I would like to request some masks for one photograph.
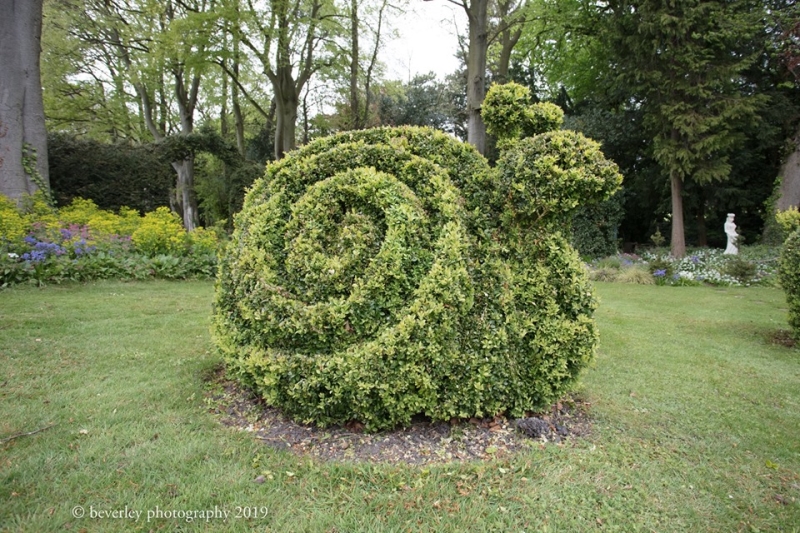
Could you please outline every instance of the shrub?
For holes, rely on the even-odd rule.
[[[189,233],[187,237],[192,254],[201,255],[215,255],[219,245],[219,241],[217,235],[214,231],[203,228],[197,228]]]
[[[254,388],[270,403],[299,419],[324,425],[359,420],[372,430],[408,423],[416,413],[440,419],[491,415],[503,412],[515,417],[553,402],[570,386],[593,356],[598,334],[591,316],[596,304],[582,263],[565,238],[552,228],[529,223],[530,217],[500,216],[511,208],[485,160],[471,147],[431,129],[405,127],[344,133],[315,141],[267,167],[265,178],[257,181],[247,195],[233,235],[221,258],[214,305],[213,336],[231,371]],[[552,184],[550,196],[571,195],[595,180],[585,177],[561,192]],[[546,150],[537,157],[532,148],[524,152],[532,164],[551,155]],[[598,192],[580,190],[584,197],[601,196]]]
[[[66,225],[84,226],[90,229],[92,238],[98,238],[115,234],[122,235],[131,235],[138,225],[140,218],[137,212],[124,207],[120,211],[125,214],[125,219],[112,212],[100,209],[91,199],[76,198],[67,206],[59,209],[58,217],[61,222]]]
[[[618,228],[624,216],[624,212],[621,193],[617,193],[608,200],[595,205],[584,206],[576,212],[572,219],[572,226],[571,243],[582,256],[591,258],[600,257],[616,254],[618,250]]]
[[[115,233],[118,235],[131,236],[141,224],[142,218],[137,210],[122,205],[119,210],[118,216],[115,227]]]
[[[615,281],[626,283],[649,285],[655,284],[655,280],[653,276],[646,267],[638,266],[632,266],[620,270]]]
[[[757,273],[757,268],[755,263],[746,260],[738,255],[731,256],[724,268],[724,273],[738,280],[742,284],[749,284],[755,277]]]
[[[780,211],[776,213],[775,218],[778,224],[781,228],[786,236],[791,234],[800,228],[800,212],[797,207],[791,207],[784,211]]]
[[[610,269],[619,270],[622,266],[622,259],[616,255],[606,257],[595,260],[594,265],[595,267],[601,269]]]
[[[165,255],[182,255],[186,253],[188,242],[187,235],[182,225],[180,217],[165,207],[160,207],[153,211],[146,214],[131,237],[135,247],[138,251],[148,256]]]
[[[649,272],[657,278],[672,277],[674,273],[674,268],[673,264],[670,260],[660,257],[649,260]]]
[[[785,292],[787,301],[789,308],[789,323],[792,328],[795,337],[800,341],[800,229],[793,232],[787,239],[784,244],[780,257],[779,264],[779,280]]]
[[[498,162],[500,193],[509,201],[508,210],[503,214],[531,224],[542,223],[566,224],[578,208],[608,199],[620,186],[622,178],[616,165],[603,156],[599,144],[576,132],[565,130],[549,132],[522,140],[512,149],[505,152]]]
[[[31,225],[35,225],[37,229],[46,230],[57,230],[59,226],[59,222],[56,209],[51,206],[48,198],[41,190],[37,190],[33,195],[23,197],[21,203],[20,211],[27,219]]]
[[[609,282],[616,282],[618,279],[618,275],[621,271],[617,268],[609,267],[601,267],[591,270],[589,275],[590,279],[594,281]]]
[[[174,171],[169,163],[160,158],[155,144],[133,145],[125,143],[110,144],[88,139],[82,139],[56,133],[48,136],[48,160],[51,186],[59,207],[67,205],[76,198],[90,199],[103,209],[116,211],[123,206],[129,206],[140,212],[147,212],[168,204],[170,188],[174,178]]]
[[[721,249],[703,248],[695,248],[688,251],[686,256],[680,259],[675,259],[666,252],[644,252],[641,257],[646,261],[658,284],[663,285],[681,285],[702,283],[720,286],[757,285],[773,285],[776,277],[778,248],[760,245],[741,247],[737,256],[725,255]]]
[[[530,91],[527,87],[513,82],[501,85],[493,85],[487,93],[482,106],[481,115],[486,125],[488,133],[498,138],[498,147],[507,148],[512,146],[515,141],[521,138],[536,135],[560,128],[563,122],[564,113],[559,106],[551,103],[532,103]]]
[[[4,239],[0,244],[0,288],[20,283],[42,284],[99,279],[145,279],[149,278],[182,279],[189,277],[211,277],[215,274],[218,239],[214,231],[199,229],[187,236],[178,218],[165,209],[141,217],[133,209],[121,208],[119,215],[99,209],[91,200],[75,199],[71,205],[58,211],[46,205],[42,197],[35,196],[22,199],[22,210],[18,210],[15,203],[0,194],[0,229]],[[146,219],[146,226],[137,236],[140,247],[153,257],[132,249],[130,233],[135,233]],[[161,250],[171,251],[174,255],[159,254]]]
[[[29,223],[20,213],[15,202],[3,195],[0,195],[0,252],[15,252],[22,243],[22,239],[28,234]]]

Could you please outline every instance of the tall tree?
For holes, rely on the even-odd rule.
[[[785,16],[777,18],[776,33],[778,38],[776,43],[782,70],[789,79],[782,82],[788,85],[793,84],[795,88],[800,88],[800,6],[791,1],[784,11]],[[800,206],[800,129],[798,129],[792,140],[793,149],[781,166],[779,177],[781,181],[780,194],[777,204],[778,210],[785,210],[793,206]]]
[[[467,119],[467,141],[475,147],[482,154],[487,153],[486,130],[481,114],[481,109],[486,92],[488,51],[491,43],[496,40],[501,47],[496,69],[500,79],[506,79],[508,75],[508,68],[512,50],[521,36],[521,24],[525,22],[524,10],[525,2],[518,0],[445,0],[462,8],[467,15],[468,23],[468,32],[466,58],[467,95],[466,99]]]
[[[404,125],[429,126],[443,131],[454,132],[453,118],[455,111],[451,103],[448,99],[450,95],[446,84],[437,80],[434,71],[427,74],[419,74],[407,83],[396,81],[385,82],[381,85],[378,97],[378,124],[384,126],[397,126]]]
[[[262,2],[248,0],[246,8],[242,7],[231,24],[239,43],[258,59],[264,72],[272,86],[276,110],[275,158],[279,159],[296,146],[296,126],[301,95],[311,77],[331,59],[324,51],[336,14],[335,5],[329,0],[269,0]],[[235,15],[228,11],[229,16]]]
[[[467,94],[466,103],[468,120],[467,133],[467,141],[474,146],[482,155],[486,150],[486,128],[481,116],[481,108],[486,92],[486,77],[490,27],[489,20],[489,8],[490,0],[445,0],[462,8],[468,17],[468,37],[466,57]]]
[[[607,18],[608,37],[618,81],[632,88],[638,102],[646,111],[646,125],[653,139],[653,154],[670,181],[672,212],[671,253],[677,257],[685,256],[683,193],[685,180],[692,180],[700,184],[726,180],[731,170],[729,159],[731,151],[741,139],[739,123],[753,117],[764,100],[760,95],[748,94],[742,87],[742,73],[755,59],[753,44],[759,18],[758,5],[750,2],[729,2],[718,0],[618,0],[610,3],[611,16]]]
[[[377,71],[379,67],[378,54],[385,36],[389,29],[388,12],[390,8],[399,9],[389,3],[389,0],[380,0],[370,3],[359,0],[351,0],[349,16],[350,28],[348,57],[349,63],[349,121],[348,128],[353,129],[362,129],[367,126],[373,101],[373,94],[371,88]],[[363,47],[362,37],[370,37],[371,49]]]
[[[18,201],[23,196],[39,189],[49,192],[49,179],[47,155],[47,142],[40,76],[40,59],[43,0],[3,0],[0,21],[0,193]]]
[[[42,39],[42,85],[44,89],[44,106],[49,131],[83,135],[99,140],[142,142],[149,138],[127,75],[129,70],[109,32],[111,28],[105,15],[99,16],[94,5],[83,0],[44,0],[44,23]]]
[[[514,48],[520,40],[527,18],[527,2],[523,0],[496,0],[493,11],[490,15],[492,26],[489,45],[497,44],[498,52],[495,60],[491,62],[493,67],[493,78],[496,83],[504,84],[510,81],[509,74],[511,55]]]
[[[154,140],[161,141],[169,135],[187,136],[194,131],[195,112],[198,105],[201,80],[208,66],[206,52],[209,36],[208,20],[204,15],[210,7],[210,0],[121,0],[115,3],[104,0],[85,0],[84,18],[92,22],[87,32],[107,58],[105,67],[112,71],[125,72],[123,85],[132,87],[143,123]],[[173,207],[182,214],[184,226],[190,231],[199,225],[197,201],[194,189],[194,155],[190,154],[171,163],[177,175]]]

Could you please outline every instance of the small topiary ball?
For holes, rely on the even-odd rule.
[[[521,140],[512,148],[504,152],[498,162],[500,189],[506,198],[508,207],[505,215],[533,224],[560,223],[569,219],[581,206],[606,200],[622,184],[622,177],[616,164],[604,157],[597,142],[571,130],[562,130],[550,132]]]
[[[784,243],[779,260],[779,281],[785,292],[787,301],[789,308],[789,324],[792,328],[795,338],[800,339],[800,230],[795,230],[787,239]]]

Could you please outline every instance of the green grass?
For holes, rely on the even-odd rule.
[[[77,285],[40,289],[22,288],[0,292],[0,439],[50,426],[45,431],[0,443],[0,530],[5,531],[426,531],[800,531],[800,350],[771,344],[770,335],[787,327],[783,293],[769,288],[728,289],[599,284],[601,344],[596,362],[585,374],[579,393],[592,403],[593,436],[570,445],[537,447],[510,460],[420,468],[380,465],[315,463],[263,447],[246,433],[219,426],[204,404],[204,378],[219,362],[211,348],[208,332],[212,284],[208,282],[148,282]],[[196,511],[216,508],[231,513],[227,520],[147,519],[147,511]],[[140,518],[90,518],[90,511],[141,511]],[[266,518],[234,517],[245,508],[266,509]],[[80,504],[88,516],[74,519],[72,509]],[[267,477],[263,485],[252,481],[258,474]]]

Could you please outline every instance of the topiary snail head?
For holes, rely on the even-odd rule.
[[[502,85],[493,85],[488,92],[482,110],[482,115],[490,133],[498,137],[502,152],[498,163],[499,179],[498,188],[507,208],[503,215],[506,221],[531,226],[567,223],[579,207],[604,201],[619,188],[622,178],[616,165],[604,157],[598,143],[577,132],[559,129],[563,122],[563,112],[556,104],[544,103],[531,104],[530,90],[514,82]]]

